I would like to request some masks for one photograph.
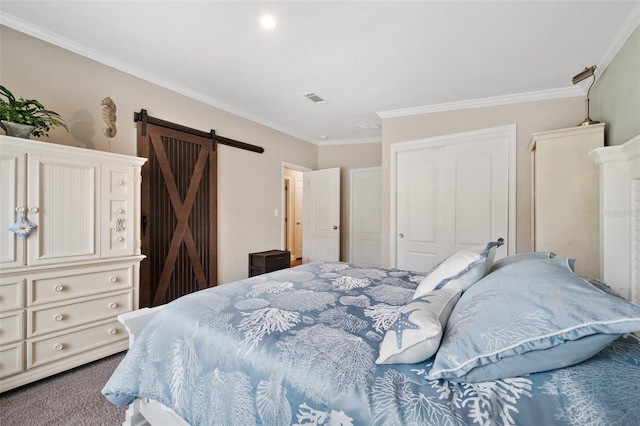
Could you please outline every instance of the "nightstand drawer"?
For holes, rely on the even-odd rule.
[[[115,317],[119,314],[133,310],[133,291],[129,291],[122,293],[116,293],[98,298],[88,299],[84,299],[77,302],[49,307],[29,309],[28,312],[27,337],[34,336],[54,331],[61,330],[80,325],[97,320]]]
[[[124,289],[132,286],[132,277],[133,275],[132,266],[93,272],[79,271],[54,277],[49,276],[45,278],[35,278],[30,282],[28,298],[29,305],[33,305],[66,300],[70,298],[78,297]]]
[[[71,332],[43,339],[35,339],[27,340],[27,369],[32,368],[90,350],[96,348],[102,347],[120,341],[127,342],[128,336],[123,325],[116,320],[89,327],[75,330]]]

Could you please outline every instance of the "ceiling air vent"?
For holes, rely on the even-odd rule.
[[[318,105],[327,103],[328,102],[316,94],[312,92],[309,92],[302,95],[304,96],[316,104],[318,104]]]

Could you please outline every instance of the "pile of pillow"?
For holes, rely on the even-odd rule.
[[[470,249],[457,253],[435,268],[418,286],[415,299],[404,307],[395,323],[385,334],[377,363],[413,363],[425,361],[435,355],[428,378],[464,382],[482,382],[560,368],[575,364],[593,356],[622,334],[640,331],[640,307],[616,295],[604,284],[575,275],[572,260],[559,258],[550,252],[527,253],[509,256],[493,262],[494,252],[502,241],[495,241],[481,248]],[[471,260],[470,252],[476,252],[476,258],[453,274],[452,265],[462,259]]]

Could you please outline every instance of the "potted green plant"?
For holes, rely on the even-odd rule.
[[[37,137],[48,136],[48,132],[53,128],[57,127],[61,127],[68,131],[70,131],[61,116],[57,113],[47,109],[38,101],[34,99],[29,99],[17,98],[5,87],[0,84],[0,125],[5,131],[7,135],[28,138],[31,133]]]

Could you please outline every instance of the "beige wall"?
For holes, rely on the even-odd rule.
[[[382,220],[383,262],[389,262],[390,222],[390,165],[391,153],[390,146],[395,143],[511,124],[516,124],[517,130],[516,169],[516,252],[531,251],[531,178],[530,155],[527,147],[532,133],[572,127],[581,122],[583,118],[583,98],[579,97],[505,105],[481,108],[424,114],[383,119],[382,155],[383,215]]]
[[[281,209],[282,161],[316,169],[318,164],[318,147],[256,123],[223,111],[11,29],[0,26],[0,69],[1,83],[19,97],[36,98],[49,108],[60,113],[70,125],[71,134],[59,129],[50,133],[50,142],[133,155],[136,153],[136,133],[133,114],[143,108],[152,116],[205,131],[214,128],[219,135],[261,146],[265,149],[264,155],[220,145],[218,160],[218,242],[219,282],[224,283],[246,277],[248,253],[281,247],[280,217],[274,216],[274,209]],[[109,95],[117,105],[118,135],[110,141],[102,133],[101,100]]]
[[[340,259],[343,261],[350,261],[350,240],[351,226],[349,221],[350,217],[350,174],[352,169],[375,167],[381,165],[381,143],[368,143],[364,144],[334,145],[324,146],[320,147],[318,165],[320,169],[340,167],[341,191],[341,213],[340,217],[341,225],[341,236]]]

